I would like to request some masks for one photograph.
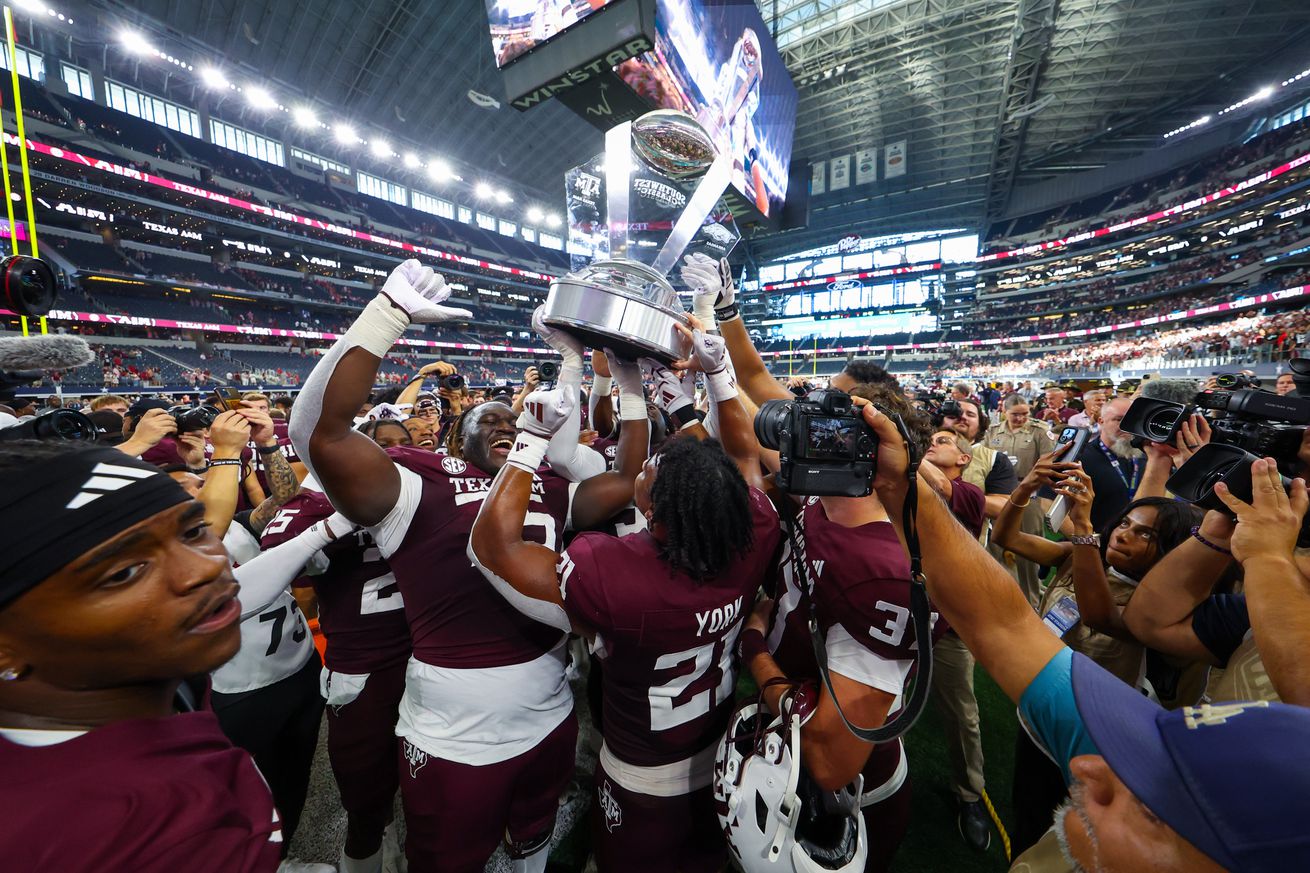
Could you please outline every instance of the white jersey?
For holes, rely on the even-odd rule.
[[[241,645],[236,656],[211,674],[212,690],[217,693],[234,694],[263,688],[295,674],[310,658],[314,650],[312,636],[295,599],[289,590],[283,592],[259,612],[246,616],[241,622]],[[234,566],[250,561],[260,553],[259,543],[241,524],[233,522],[222,541]]]

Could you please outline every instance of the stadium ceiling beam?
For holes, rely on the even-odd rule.
[[[1013,188],[1014,178],[1025,139],[1029,119],[1055,98],[1054,91],[1039,99],[1037,95],[1044,65],[1055,34],[1059,0],[1021,0],[1016,17],[995,128],[984,215],[985,220],[999,216],[1008,204]]]

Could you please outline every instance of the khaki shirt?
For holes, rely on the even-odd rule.
[[[991,426],[982,441],[986,446],[1009,455],[1017,475],[1021,480],[1031,470],[1038,457],[1053,450],[1055,445],[1055,440],[1048,427],[1043,423],[1030,419],[1021,429],[1011,432],[1004,421]]]

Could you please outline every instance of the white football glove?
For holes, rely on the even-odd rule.
[[[332,516],[318,523],[323,525],[328,536],[333,540],[339,539],[361,528],[361,526],[355,523],[339,512],[335,512]]]
[[[671,416],[677,411],[694,404],[695,378],[694,373],[687,373],[681,378],[667,367],[655,360],[643,357],[639,362],[643,370],[648,374],[654,385],[651,402]]]
[[[552,389],[534,391],[524,399],[523,410],[517,420],[517,427],[524,432],[547,440],[559,430],[573,413],[579,402],[579,393],[574,389],[561,386]]]
[[[702,253],[687,255],[681,273],[682,280],[694,292],[692,312],[702,323],[713,326],[715,311],[731,305],[735,299],[735,289],[728,259],[724,258],[717,262]]]
[[[442,276],[413,258],[401,263],[388,277],[380,292],[392,305],[406,313],[411,323],[433,323],[470,318],[472,313],[465,309],[440,305],[450,296],[451,291]]]
[[[728,353],[725,339],[721,337],[698,329],[692,332],[692,357],[698,368],[708,376],[714,375],[726,371],[728,363]]]
[[[550,347],[559,353],[559,357],[565,359],[565,366],[576,363],[581,370],[582,366],[583,350],[582,342],[571,334],[548,325],[544,320],[546,308],[544,303],[532,311],[532,327]]]
[[[620,388],[618,408],[620,421],[647,419],[646,403],[641,369],[636,362],[622,359],[608,347],[605,351],[614,383]]]

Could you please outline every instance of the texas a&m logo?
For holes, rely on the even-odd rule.
[[[622,824],[622,810],[613,795],[610,783],[607,778],[598,790],[598,805],[605,818],[606,829],[611,832]]]

